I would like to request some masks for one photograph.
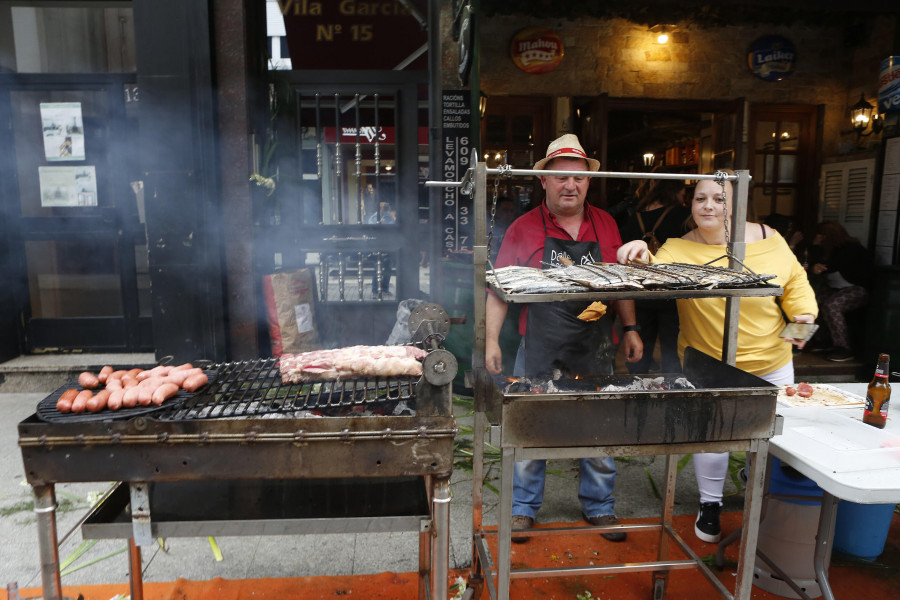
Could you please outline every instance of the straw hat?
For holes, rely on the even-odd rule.
[[[589,171],[599,171],[600,162],[587,156],[576,135],[572,134],[565,134],[550,143],[548,147],[546,157],[536,162],[533,168],[535,170],[542,170],[548,162],[555,158],[562,157],[579,158],[587,160]]]

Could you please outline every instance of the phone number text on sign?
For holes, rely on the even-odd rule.
[[[444,181],[460,182],[470,164],[471,148],[470,143],[471,113],[468,91],[444,92],[442,102],[442,176]],[[442,240],[445,255],[457,253],[471,253],[473,228],[472,214],[473,200],[471,196],[460,195],[458,187],[444,188],[442,196]]]

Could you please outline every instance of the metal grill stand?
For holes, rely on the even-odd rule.
[[[299,396],[288,397],[266,381],[222,378],[222,386],[208,392],[226,398],[225,418],[157,419],[152,415],[121,419],[46,423],[35,414],[18,424],[19,440],[27,481],[32,485],[39,538],[43,599],[62,600],[57,542],[55,482],[125,482],[90,514],[82,531],[85,537],[129,538],[132,600],[142,599],[140,547],[161,536],[251,535],[393,531],[419,532],[419,599],[445,600],[448,594],[450,477],[453,458],[453,444],[458,428],[452,414],[452,377],[456,370],[455,357],[444,349],[436,349],[440,334],[431,333],[423,376],[415,384],[416,416],[272,417],[273,403],[262,401],[272,397],[285,407]],[[370,502],[376,509],[347,507],[329,513],[299,512],[292,498],[310,498],[310,486],[317,486],[316,499],[323,490],[338,489],[342,496],[350,484],[354,495],[369,494],[379,500],[391,489],[411,497],[404,513],[379,513],[378,506],[396,510],[394,502]],[[217,487],[209,498],[236,500],[215,513],[196,506],[197,490]],[[254,513],[246,498],[264,499]],[[187,501],[165,507],[166,500],[180,497]],[[226,387],[233,393],[214,393]],[[203,392],[195,400],[203,405]],[[244,411],[253,406],[256,414]]]
[[[676,439],[665,436],[624,439],[609,435],[615,428],[605,428],[599,435],[609,437],[602,439],[567,435],[565,439],[548,440],[532,429],[527,437],[517,435],[516,423],[529,420],[539,424],[543,410],[538,405],[544,400],[555,411],[560,411],[565,399],[560,396],[522,399],[499,395],[485,368],[485,294],[475,293],[475,343],[473,355],[475,408],[473,518],[473,563],[469,581],[479,595],[481,583],[486,584],[492,599],[507,600],[510,596],[510,579],[514,577],[561,576],[649,570],[653,573],[653,598],[659,600],[664,596],[669,572],[675,569],[698,568],[724,598],[750,599],[755,551],[769,438],[775,433],[775,387],[764,393],[772,398],[752,427],[737,431],[722,431],[718,436]],[[519,460],[663,454],[667,456],[665,490],[659,524],[620,526],[625,532],[651,528],[659,531],[657,561],[581,568],[510,570],[513,463]],[[672,529],[677,456],[687,452],[746,451],[751,466],[747,484],[737,580],[733,596]],[[476,163],[458,186],[475,190],[475,238],[479,243],[487,237],[485,218],[487,174],[527,176],[550,175],[571,175],[618,178],[712,179],[716,176],[636,173],[544,171],[487,168],[483,163]],[[502,450],[502,467],[500,491],[499,526],[496,531],[485,528],[483,522],[484,436],[490,423],[501,423],[490,427],[491,438]],[[735,361],[740,295],[781,295],[782,289],[774,288],[762,294],[750,291],[723,294],[711,290],[708,296],[727,296],[722,360],[731,366]],[[749,172],[739,171],[728,179],[737,180],[738,195],[734,200],[734,237],[728,244],[729,254],[740,261],[744,259],[744,232]],[[571,422],[588,422],[609,413],[598,409],[599,404],[582,395],[569,407]],[[474,290],[484,290],[488,247],[477,244],[474,248]],[[491,560],[487,537],[497,536],[498,561]],[[688,556],[689,560],[669,559],[672,542]],[[532,536],[552,535],[560,532],[544,528],[527,532]],[[708,390],[708,400],[716,406],[719,390]],[[600,533],[604,528],[583,528],[584,533]],[[638,292],[627,297],[660,297]],[[665,416],[664,407],[658,407],[657,418]],[[575,532],[581,528],[566,528],[565,533]],[[671,292],[667,297],[686,297]]]

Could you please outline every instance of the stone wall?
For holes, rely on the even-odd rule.
[[[840,136],[849,126],[848,108],[863,91],[873,104],[877,93],[878,63],[892,52],[895,21],[873,18],[852,48],[846,47],[842,27],[786,26],[736,26],[705,28],[690,24],[676,25],[667,45],[660,45],[648,28],[621,19],[603,20],[592,19],[548,21],[516,16],[500,16],[482,19],[480,37],[481,90],[488,95],[592,96],[606,93],[613,97],[631,98],[728,100],[743,97],[754,103],[825,105],[822,154],[832,154],[854,136]],[[533,75],[516,68],[509,55],[509,43],[516,32],[525,27],[548,27],[563,39],[566,54],[558,69],[544,75]],[[793,41],[798,52],[794,73],[782,82],[766,82],[753,75],[747,65],[747,48],[757,37],[779,34]]]

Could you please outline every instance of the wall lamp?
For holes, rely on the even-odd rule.
[[[643,163],[645,167],[652,167],[655,161],[655,153],[648,152],[643,154]]]
[[[666,44],[669,40],[669,33],[674,29],[674,25],[658,24],[651,27],[650,31],[657,34],[656,42],[660,44]]]
[[[866,101],[864,94],[861,94],[859,101],[850,107],[850,114],[852,130],[844,133],[850,133],[855,132],[857,135],[857,142],[862,137],[881,132],[884,124],[884,120],[876,111],[873,115],[874,106]]]

